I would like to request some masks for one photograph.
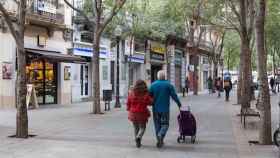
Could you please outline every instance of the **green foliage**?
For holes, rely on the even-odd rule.
[[[148,37],[160,39],[164,40],[168,34],[174,34],[180,37],[185,38],[186,34],[188,34],[186,27],[186,22],[192,19],[193,13],[197,7],[200,1],[196,0],[131,0],[127,0],[126,4],[106,29],[105,31],[108,35],[112,34],[116,25],[122,25],[124,29],[125,35],[132,34],[138,38],[143,38]],[[218,14],[216,13],[221,10],[219,9],[221,0],[201,0],[201,2],[205,2],[201,6],[200,10],[201,14],[201,23],[206,25],[211,23],[215,18]],[[92,9],[92,0],[86,0],[84,9],[88,14],[93,16]],[[104,0],[103,4],[106,9],[105,11],[111,9],[114,3],[114,0]],[[129,15],[133,22],[129,27],[128,21]]]
[[[229,65],[229,69],[232,70],[238,67],[239,66],[240,54],[240,39],[238,34],[234,31],[228,31],[226,34],[224,42],[224,64],[227,68]]]
[[[268,55],[268,67],[271,71],[272,70],[273,64],[274,61],[275,66],[279,66],[280,58],[280,28],[280,4],[278,0],[269,0],[268,3],[268,10],[266,18],[266,24],[265,28],[266,34],[266,40]],[[273,57],[274,55],[274,59]]]

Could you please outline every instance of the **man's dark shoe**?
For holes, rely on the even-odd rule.
[[[158,148],[162,148],[164,144],[163,142],[163,138],[158,138],[157,147]]]
[[[136,138],[135,142],[136,140],[136,147],[139,148],[141,147],[141,138]]]

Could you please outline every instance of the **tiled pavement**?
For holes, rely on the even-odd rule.
[[[184,105],[190,105],[193,112],[197,119],[198,127],[197,139],[197,144],[178,144],[176,141],[178,134],[178,127],[176,119],[178,112],[178,108],[173,105],[171,116],[170,128],[166,140],[166,146],[160,150],[155,147],[155,140],[152,120],[150,120],[148,128],[143,140],[143,147],[140,149],[135,148],[133,137],[133,132],[131,124],[127,121],[127,115],[125,108],[119,109],[114,109],[104,115],[95,115],[89,114],[91,103],[82,103],[57,107],[49,106],[35,110],[29,111],[30,127],[31,134],[37,134],[37,137],[28,139],[21,139],[7,138],[8,135],[14,134],[15,122],[15,110],[0,110],[0,158],[85,158],[105,158],[109,157],[120,158],[135,158],[139,157],[154,158],[160,157],[161,158],[169,157],[176,158],[237,158],[241,157],[247,158],[260,157],[265,158],[278,157],[278,149],[273,146],[248,146],[248,140],[257,139],[257,131],[254,124],[257,121],[251,118],[248,129],[244,130],[239,123],[239,118],[235,116],[238,112],[239,106],[234,105],[234,100],[228,103],[224,102],[223,98],[218,99],[215,95],[200,94],[199,96],[189,96],[181,100]],[[276,103],[277,97],[273,95],[273,127],[277,127],[278,111]]]

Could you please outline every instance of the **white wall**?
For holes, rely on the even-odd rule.
[[[15,68],[16,54],[16,49],[15,42],[11,34],[6,34],[8,33],[2,34],[4,33],[0,32],[0,78],[0,107],[13,107],[15,102],[15,93],[16,73]],[[3,63],[6,63],[4,62],[12,63],[12,79],[10,80],[5,80],[3,79],[2,68]]]

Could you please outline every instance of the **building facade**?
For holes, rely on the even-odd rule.
[[[71,103],[71,81],[73,77],[70,71],[75,63],[84,62],[82,58],[68,54],[68,50],[72,47],[72,41],[71,34],[72,24],[71,9],[65,5],[62,0],[35,0],[33,1],[28,1],[28,8],[24,41],[25,39],[25,47],[27,59],[26,74],[28,84],[32,84],[36,91],[37,99],[39,104],[66,104]],[[1,92],[0,93],[0,107],[15,107],[15,92],[16,74],[17,68],[16,64],[17,60],[16,55],[16,46],[15,41],[11,35],[4,21],[2,21],[0,36],[0,47],[2,51],[0,58],[2,73],[0,79]],[[12,15],[17,12],[17,5],[12,1],[10,1],[4,5]]]

